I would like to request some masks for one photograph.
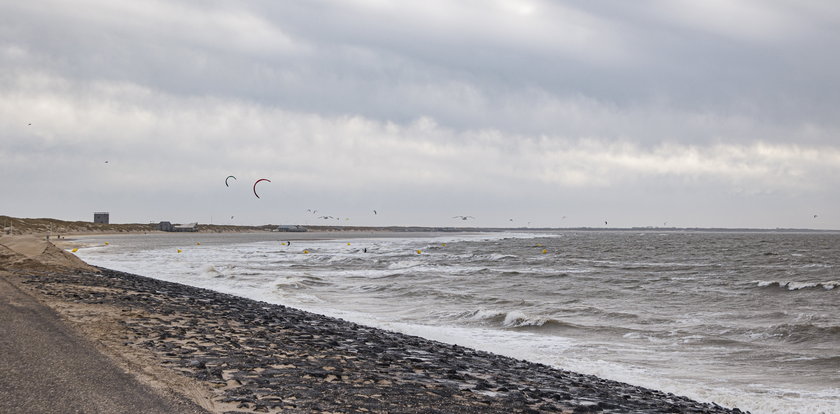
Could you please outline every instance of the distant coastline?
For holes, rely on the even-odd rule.
[[[836,229],[778,228],[769,229],[765,228],[671,227],[640,226],[632,227],[467,227],[445,226],[389,226],[309,225],[295,224],[312,231],[327,232],[337,231],[400,232],[489,232],[512,231],[619,231],[684,232],[760,232],[815,233],[832,233],[840,231]],[[142,233],[159,232],[158,223],[124,223],[106,224],[81,221],[69,221],[51,218],[22,218],[0,215],[0,234],[21,235],[74,235],[120,233]],[[256,226],[205,224],[199,223],[197,233],[267,232],[276,230],[281,224],[268,224]]]

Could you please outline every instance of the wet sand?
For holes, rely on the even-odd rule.
[[[105,269],[94,272],[87,269],[31,265],[7,267],[1,276],[41,303],[46,304],[124,370],[153,389],[181,394],[211,412],[261,412],[490,413],[564,412],[653,413],[667,412],[706,413],[740,412],[657,391],[556,369],[546,366],[364,326],[297,310],[206,290]]]

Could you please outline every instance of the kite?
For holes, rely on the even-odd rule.
[[[230,187],[229,186],[228,180],[231,178],[234,178],[232,179],[236,180],[236,177],[231,175],[229,176],[225,179],[225,183],[226,187]]]
[[[270,180],[265,178],[261,178],[254,183],[253,187],[253,191],[256,197],[259,198],[260,198],[256,191],[256,185],[262,181],[272,182]]]

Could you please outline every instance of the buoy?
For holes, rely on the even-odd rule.
[[[177,253],[182,253],[182,250],[181,249],[177,249]]]
[[[196,242],[196,245],[201,245],[201,243],[200,242]]]
[[[349,246],[352,244],[349,242],[346,244]]]
[[[105,244],[106,246],[109,245],[109,242],[105,241],[107,242],[104,242],[104,246]]]
[[[304,254],[308,254],[310,252],[308,250],[304,250],[303,252]]]
[[[543,249],[542,252],[544,254],[548,253],[547,252],[547,249]]]
[[[70,251],[74,253],[78,251],[78,248],[74,248]]]
[[[446,247],[446,243],[442,243],[442,247]]]
[[[422,254],[422,251],[420,250],[416,250],[417,255],[418,254]]]

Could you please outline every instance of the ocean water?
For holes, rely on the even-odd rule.
[[[635,232],[590,232],[366,235],[334,233],[321,240],[314,234],[261,233],[257,234],[167,234],[88,237],[77,255],[91,264],[295,307],[378,327],[552,365],[556,367],[653,388],[758,413],[840,413],[840,233]]]

